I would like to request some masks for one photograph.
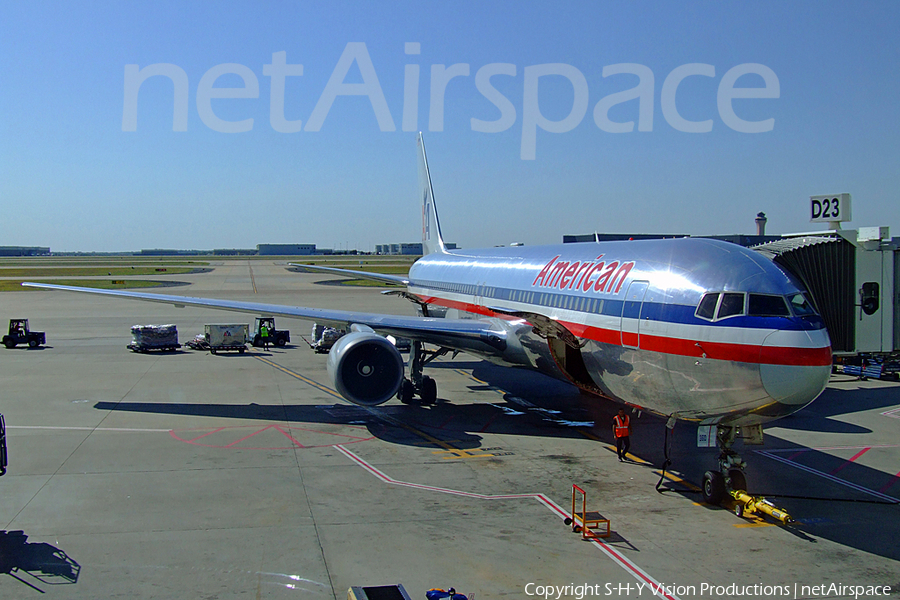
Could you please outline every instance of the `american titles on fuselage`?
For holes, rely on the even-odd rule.
[[[559,261],[560,255],[554,257],[540,270],[531,287],[566,289],[579,290],[584,293],[592,292],[619,294],[628,275],[635,265],[635,261],[612,261],[608,263],[600,260],[605,255],[601,254],[593,261]]]

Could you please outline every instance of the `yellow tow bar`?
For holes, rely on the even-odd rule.
[[[737,516],[741,517],[759,512],[763,513],[784,524],[794,523],[794,519],[784,510],[777,507],[763,497],[754,497],[741,490],[733,490],[729,492],[735,501],[734,511]]]

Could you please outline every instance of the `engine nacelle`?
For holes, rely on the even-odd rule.
[[[327,361],[327,370],[337,391],[346,399],[358,405],[373,406],[384,403],[396,394],[404,377],[404,362],[397,348],[385,338],[375,333],[359,331],[354,331],[340,338],[331,349]]]

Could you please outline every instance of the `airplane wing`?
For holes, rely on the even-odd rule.
[[[311,265],[296,263],[287,263],[293,267],[300,268],[308,270],[344,276],[350,278],[356,278],[365,279],[382,283],[402,285],[408,285],[409,281],[408,277],[402,277],[394,275],[352,270],[334,267],[330,267],[315,265]]]
[[[390,335],[433,344],[453,350],[467,351],[485,355],[496,355],[506,348],[506,334],[504,330],[494,327],[490,321],[473,319],[450,319],[368,313],[216,299],[169,295],[125,290],[111,290],[33,282],[23,282],[22,286],[38,288],[95,294],[169,304],[179,307],[190,306],[274,316],[298,318],[346,330],[353,324],[366,325],[382,335]]]

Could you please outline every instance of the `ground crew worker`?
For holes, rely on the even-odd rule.
[[[263,344],[264,349],[268,350],[269,336],[269,331],[267,325],[261,325],[260,330],[260,334],[261,340]]]
[[[619,409],[618,413],[614,418],[613,427],[616,443],[618,458],[620,462],[624,461],[630,448],[630,435],[631,431],[630,422],[630,418],[625,413],[624,409]]]

